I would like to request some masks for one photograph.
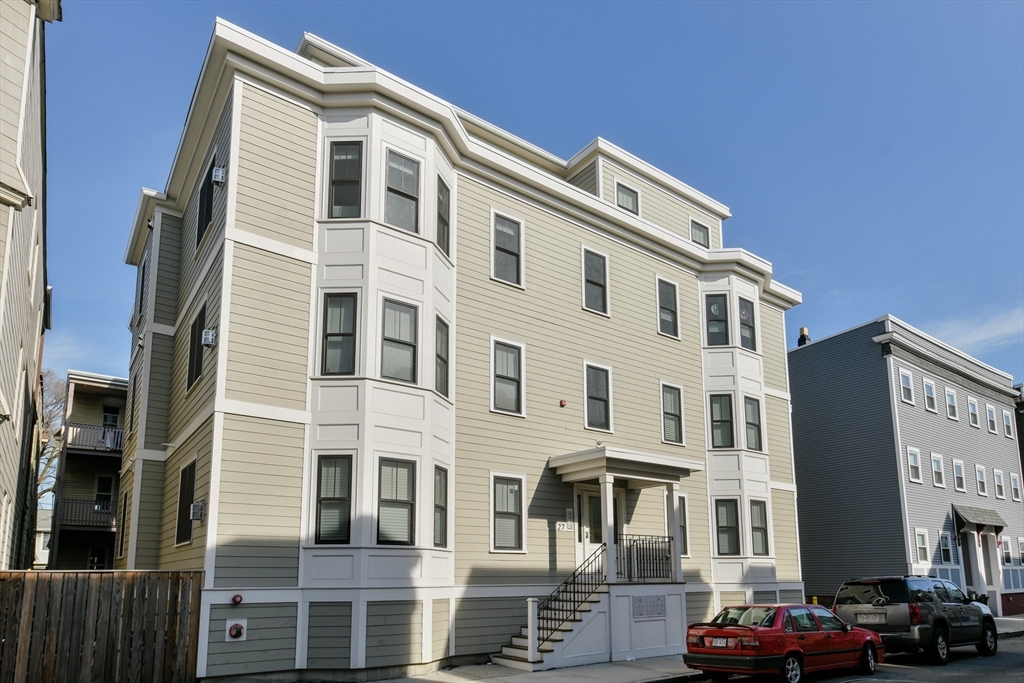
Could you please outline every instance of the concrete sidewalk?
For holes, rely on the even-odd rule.
[[[996,624],[998,634],[1000,638],[1010,637],[1024,634],[1024,615],[1006,617],[993,617]]]
[[[681,655],[618,662],[594,664],[536,672],[524,672],[502,666],[490,664],[463,666],[413,678],[396,679],[390,683],[469,683],[477,681],[486,681],[492,683],[668,683],[701,674],[700,672],[686,668],[681,659]]]

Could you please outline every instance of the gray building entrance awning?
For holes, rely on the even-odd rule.
[[[997,534],[1008,525],[1005,522],[996,511],[989,509],[957,505],[952,506],[958,521],[956,527],[958,531],[963,531],[966,524],[974,524],[980,527],[993,527]]]

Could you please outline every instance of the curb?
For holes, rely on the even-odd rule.
[[[1024,634],[1024,630],[1018,630],[1014,631],[1002,632],[997,633],[998,639],[1002,639],[1020,636]]]

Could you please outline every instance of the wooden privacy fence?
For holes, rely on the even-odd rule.
[[[44,572],[0,572],[0,683],[192,683],[195,678],[203,572],[48,571]]]

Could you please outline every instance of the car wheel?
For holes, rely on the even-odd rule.
[[[928,654],[933,663],[939,665],[944,665],[948,663],[949,657],[949,651],[948,636],[943,628],[938,628],[934,631],[931,643],[928,650]]]
[[[866,643],[862,652],[857,668],[858,673],[865,675],[874,675],[876,670],[877,662],[877,656],[875,648],[871,643]]]
[[[998,645],[998,636],[994,624],[987,620],[983,625],[982,639],[976,646],[978,653],[984,656],[992,656],[996,654]]]
[[[785,659],[780,674],[779,680],[783,683],[799,683],[802,679],[802,664],[800,660],[797,656],[790,654]]]

